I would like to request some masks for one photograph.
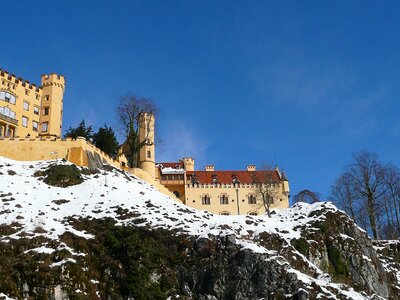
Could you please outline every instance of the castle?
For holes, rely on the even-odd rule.
[[[53,158],[64,158],[80,166],[98,167],[106,163],[130,172],[153,185],[162,192],[191,207],[223,215],[246,214],[255,215],[265,213],[265,207],[261,195],[261,188],[267,188],[272,201],[271,208],[285,208],[289,206],[289,183],[285,173],[280,171],[277,167],[273,170],[256,170],[255,165],[248,165],[246,170],[231,170],[217,171],[213,165],[207,165],[204,171],[195,170],[195,160],[188,156],[176,162],[169,162],[157,163],[154,138],[155,118],[153,114],[144,113],[140,116],[139,133],[139,142],[145,141],[144,146],[140,149],[139,158],[139,168],[127,168],[124,157],[113,159],[94,146],[83,138],[61,140],[63,97],[65,86],[65,77],[56,74],[42,75],[41,86],[37,86],[3,70],[0,71],[0,155],[18,160],[45,160]]]
[[[0,69],[0,135],[5,137],[46,135],[61,136],[62,121],[63,96],[65,88],[65,80],[63,76],[55,74],[46,75],[42,75],[40,87],[5,71]]]

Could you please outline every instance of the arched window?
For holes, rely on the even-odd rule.
[[[180,197],[180,193],[178,191],[174,191],[173,193],[178,199]]]
[[[256,196],[253,194],[249,194],[248,197],[248,204],[256,204]]]
[[[219,215],[230,215],[230,212],[225,211],[223,211],[219,213],[221,214]]]
[[[227,195],[223,194],[220,196],[220,204],[229,204],[229,200]]]
[[[202,196],[202,204],[205,205],[210,205],[210,196],[207,194],[206,194]]]
[[[256,211],[250,211],[249,213],[248,211],[248,215],[257,216],[258,214],[258,212]]]

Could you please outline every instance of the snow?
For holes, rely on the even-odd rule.
[[[5,294],[4,293],[0,293],[0,300],[14,300],[14,298],[9,297]]]
[[[166,167],[161,169],[162,174],[184,174],[185,172],[185,170],[181,168],[174,168],[170,167]]]
[[[33,251],[33,252],[49,254],[53,253],[56,250],[52,248],[48,248],[44,246],[42,246],[37,248],[36,248],[25,251],[24,253],[28,253]]]
[[[74,229],[65,219],[70,217],[77,218],[114,218],[119,226],[133,224],[136,219],[144,219],[145,223],[135,224],[136,227],[148,225],[153,228],[162,228],[179,230],[183,233],[198,237],[209,237],[234,234],[237,245],[255,252],[267,254],[269,258],[284,263],[284,259],[274,251],[266,249],[255,242],[255,238],[262,232],[278,234],[290,243],[291,239],[300,238],[300,228],[305,226],[313,220],[323,219],[325,216],[313,213],[320,210],[338,211],[331,203],[319,203],[313,204],[299,203],[288,209],[274,210],[270,219],[267,215],[255,216],[221,216],[197,210],[176,202],[150,185],[130,174],[115,170],[96,175],[84,175],[85,181],[81,184],[66,188],[52,187],[32,175],[38,170],[44,169],[55,161],[21,162],[0,157],[0,224],[11,224],[15,221],[21,225],[17,232],[8,236],[0,236],[0,241],[6,242],[12,239],[19,239],[21,234],[28,234],[32,236],[41,236],[57,240],[62,233],[69,232],[88,239],[94,238],[89,233]],[[309,285],[314,282],[323,287],[332,286],[340,290],[340,285],[335,285],[315,266],[309,263],[319,276],[318,280],[292,269],[299,279]],[[55,250],[44,245],[28,251],[51,254]],[[119,218],[118,208],[126,209],[131,213],[135,213],[136,217]],[[65,249],[75,256],[85,254],[76,252],[62,242],[56,250]],[[75,262],[74,258],[67,258],[50,266],[54,267]],[[345,291],[350,299],[365,299],[357,293]],[[167,171],[179,171],[181,169],[163,168]],[[15,175],[8,175],[9,170],[16,171]]]
[[[68,262],[75,263],[76,263],[76,260],[72,258],[67,258],[63,260],[58,262],[53,263],[49,266],[52,267],[50,268],[60,266]]]
[[[116,207],[122,207],[138,213],[151,227],[175,228],[192,235],[207,237],[211,235],[230,234],[238,235],[244,238],[249,235],[249,231],[255,234],[266,231],[279,234],[288,240],[300,237],[300,231],[295,228],[304,226],[310,221],[309,214],[320,209],[323,204],[311,205],[300,203],[291,208],[277,211],[272,215],[271,219],[266,216],[221,216],[193,209],[176,202],[146,183],[130,174],[125,175],[115,170],[107,173],[107,187],[105,183],[105,176],[85,176],[85,180],[82,184],[66,188],[49,186],[33,176],[34,172],[47,166],[55,161],[27,162],[19,162],[0,157],[1,170],[4,175],[0,175],[0,194],[12,194],[4,197],[0,205],[0,212],[10,210],[0,216],[1,223],[10,224],[15,221],[23,225],[23,229],[7,238],[18,239],[21,232],[45,236],[51,239],[57,238],[67,231],[85,238],[94,238],[90,234],[76,230],[66,222],[61,222],[68,217],[93,217],[98,218],[111,217],[117,219]],[[129,218],[125,220],[117,220],[119,224],[130,224],[135,218]],[[327,202],[324,209],[337,209]],[[16,175],[11,176],[7,175],[8,170],[16,171]],[[67,200],[62,204],[57,204],[56,200]],[[11,201],[3,201],[11,197],[16,199]],[[39,228],[45,233],[34,232]],[[222,225],[228,228],[222,230]],[[248,220],[253,224],[246,224]]]

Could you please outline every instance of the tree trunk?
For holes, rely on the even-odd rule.
[[[372,195],[369,195],[367,201],[367,210],[371,226],[372,234],[373,234],[373,238],[376,240],[378,239],[378,235],[377,228],[375,210],[374,199]]]

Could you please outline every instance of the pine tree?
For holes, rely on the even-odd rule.
[[[119,144],[116,137],[114,132],[113,129],[105,124],[104,127],[100,127],[97,133],[93,134],[93,143],[96,147],[100,149],[109,155],[113,157],[116,157],[119,148]]]
[[[87,139],[88,140],[92,138],[93,134],[92,126],[90,126],[86,127],[85,122],[83,119],[76,128],[74,128],[70,127],[66,132],[64,136],[64,138],[70,138],[75,139],[78,137],[83,137]]]

